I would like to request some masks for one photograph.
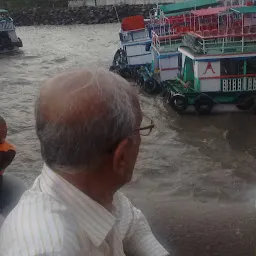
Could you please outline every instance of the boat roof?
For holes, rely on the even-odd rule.
[[[227,10],[229,8],[227,7],[218,7],[214,8],[203,9],[197,10],[193,10],[190,12],[196,16],[200,17],[201,16],[206,16],[215,15],[221,12],[223,12]]]
[[[197,54],[192,51],[189,47],[185,46],[180,46],[178,49],[178,51],[193,60],[200,61],[204,61],[202,62],[209,61],[225,59],[242,59],[255,58],[255,52],[247,53],[246,52],[242,53],[238,53],[216,54],[212,55],[202,54]]]
[[[0,13],[8,13],[8,11],[4,9],[0,9]]]
[[[230,10],[237,13],[242,14],[256,13],[256,6],[242,6],[244,7],[231,8]]]
[[[219,1],[217,0],[191,0],[193,1],[188,1],[172,4],[163,5],[159,5],[159,8],[165,13],[176,12],[180,12],[183,10],[192,9],[196,7],[201,7],[211,5],[218,4]]]

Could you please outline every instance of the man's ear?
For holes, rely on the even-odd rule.
[[[120,175],[124,174],[125,170],[126,162],[127,164],[128,158],[129,146],[130,142],[129,138],[126,138],[119,143],[115,150],[113,157],[113,171]]]

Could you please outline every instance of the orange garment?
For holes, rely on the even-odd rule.
[[[16,152],[16,151],[13,145],[12,145],[6,141],[4,141],[4,142],[0,144],[0,174],[1,176],[4,172],[6,167],[11,163],[15,156]]]

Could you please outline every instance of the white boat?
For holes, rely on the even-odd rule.
[[[0,10],[0,53],[12,51],[17,49],[23,46],[21,39],[18,37],[17,36],[14,25],[13,20],[10,16],[7,10],[1,9]]]
[[[121,74],[121,75],[125,76],[125,73],[131,73],[131,71],[144,65],[151,63],[151,54],[150,50],[151,44],[150,32],[147,26],[148,21],[144,19],[144,17],[140,15],[134,16],[127,17],[123,19],[119,33],[120,41],[120,47],[115,54],[112,65],[111,70]]]

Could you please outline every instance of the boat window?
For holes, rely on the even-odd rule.
[[[235,75],[244,74],[244,62],[243,60],[225,59],[226,60],[221,60],[221,74],[222,76],[229,75]]]
[[[256,74],[256,58],[252,58],[254,59],[248,59],[247,62],[247,74]]]
[[[147,43],[149,44],[146,44],[145,49],[145,51],[150,51],[151,47],[151,43]]]

